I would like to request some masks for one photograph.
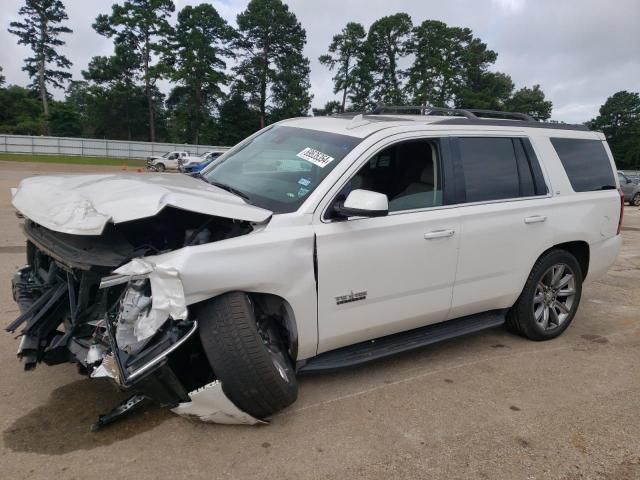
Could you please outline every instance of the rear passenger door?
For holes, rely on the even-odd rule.
[[[485,311],[510,307],[516,300],[522,288],[523,274],[525,279],[544,246],[553,238],[547,217],[552,203],[542,171],[530,142],[526,137],[458,137],[452,140],[461,230],[458,265],[449,319]]]

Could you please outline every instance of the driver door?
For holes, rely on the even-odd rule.
[[[330,203],[321,223],[316,226],[318,274],[318,309],[319,353],[355,343],[446,320],[450,309],[457,262],[460,225],[456,209],[445,206],[450,200],[445,186],[452,183],[443,169],[443,160],[447,161],[447,141],[439,139],[410,139],[388,145],[367,158],[359,170],[344,183],[332,202],[341,202],[352,189],[364,189],[386,194],[389,200],[390,213],[385,217],[343,219],[332,216]]]

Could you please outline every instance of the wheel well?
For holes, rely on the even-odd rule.
[[[289,349],[289,353],[294,364],[297,358],[298,344],[298,334],[295,317],[293,310],[288,302],[283,298],[273,294],[259,293],[247,293],[252,302],[257,306],[261,313],[266,315],[275,317],[286,332],[288,337]]]
[[[583,280],[587,277],[590,257],[589,244],[583,241],[573,241],[559,244],[553,246],[552,249],[561,249],[571,253],[575,257],[579,264],[582,272]]]

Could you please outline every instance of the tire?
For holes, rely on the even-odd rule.
[[[583,278],[581,268],[574,256],[565,250],[555,249],[544,254],[536,262],[528,278],[524,288],[520,296],[508,313],[506,324],[509,329],[529,339],[537,341],[549,340],[557,337],[566,330],[575,316],[581,296]],[[571,279],[567,280],[567,275],[572,275]],[[572,291],[573,294],[562,295]]]
[[[256,418],[263,419],[283,409],[293,403],[297,397],[297,385],[294,369],[282,341],[282,336],[273,323],[265,323],[259,331],[253,306],[248,296],[242,292],[230,292],[203,303],[197,311],[200,336],[205,353],[216,376],[221,382],[223,391],[237,407]]]
[[[640,206],[640,192],[634,195],[630,203],[630,205],[635,206]]]
[[[156,169],[156,171],[160,172],[164,172],[166,170],[166,166],[162,163],[157,163],[159,164],[155,165]]]

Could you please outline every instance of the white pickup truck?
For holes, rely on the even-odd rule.
[[[191,157],[188,151],[171,151],[159,156],[150,156],[146,158],[146,168],[149,170],[162,172],[168,169],[172,170],[176,170],[179,168],[180,160],[185,160]]]

